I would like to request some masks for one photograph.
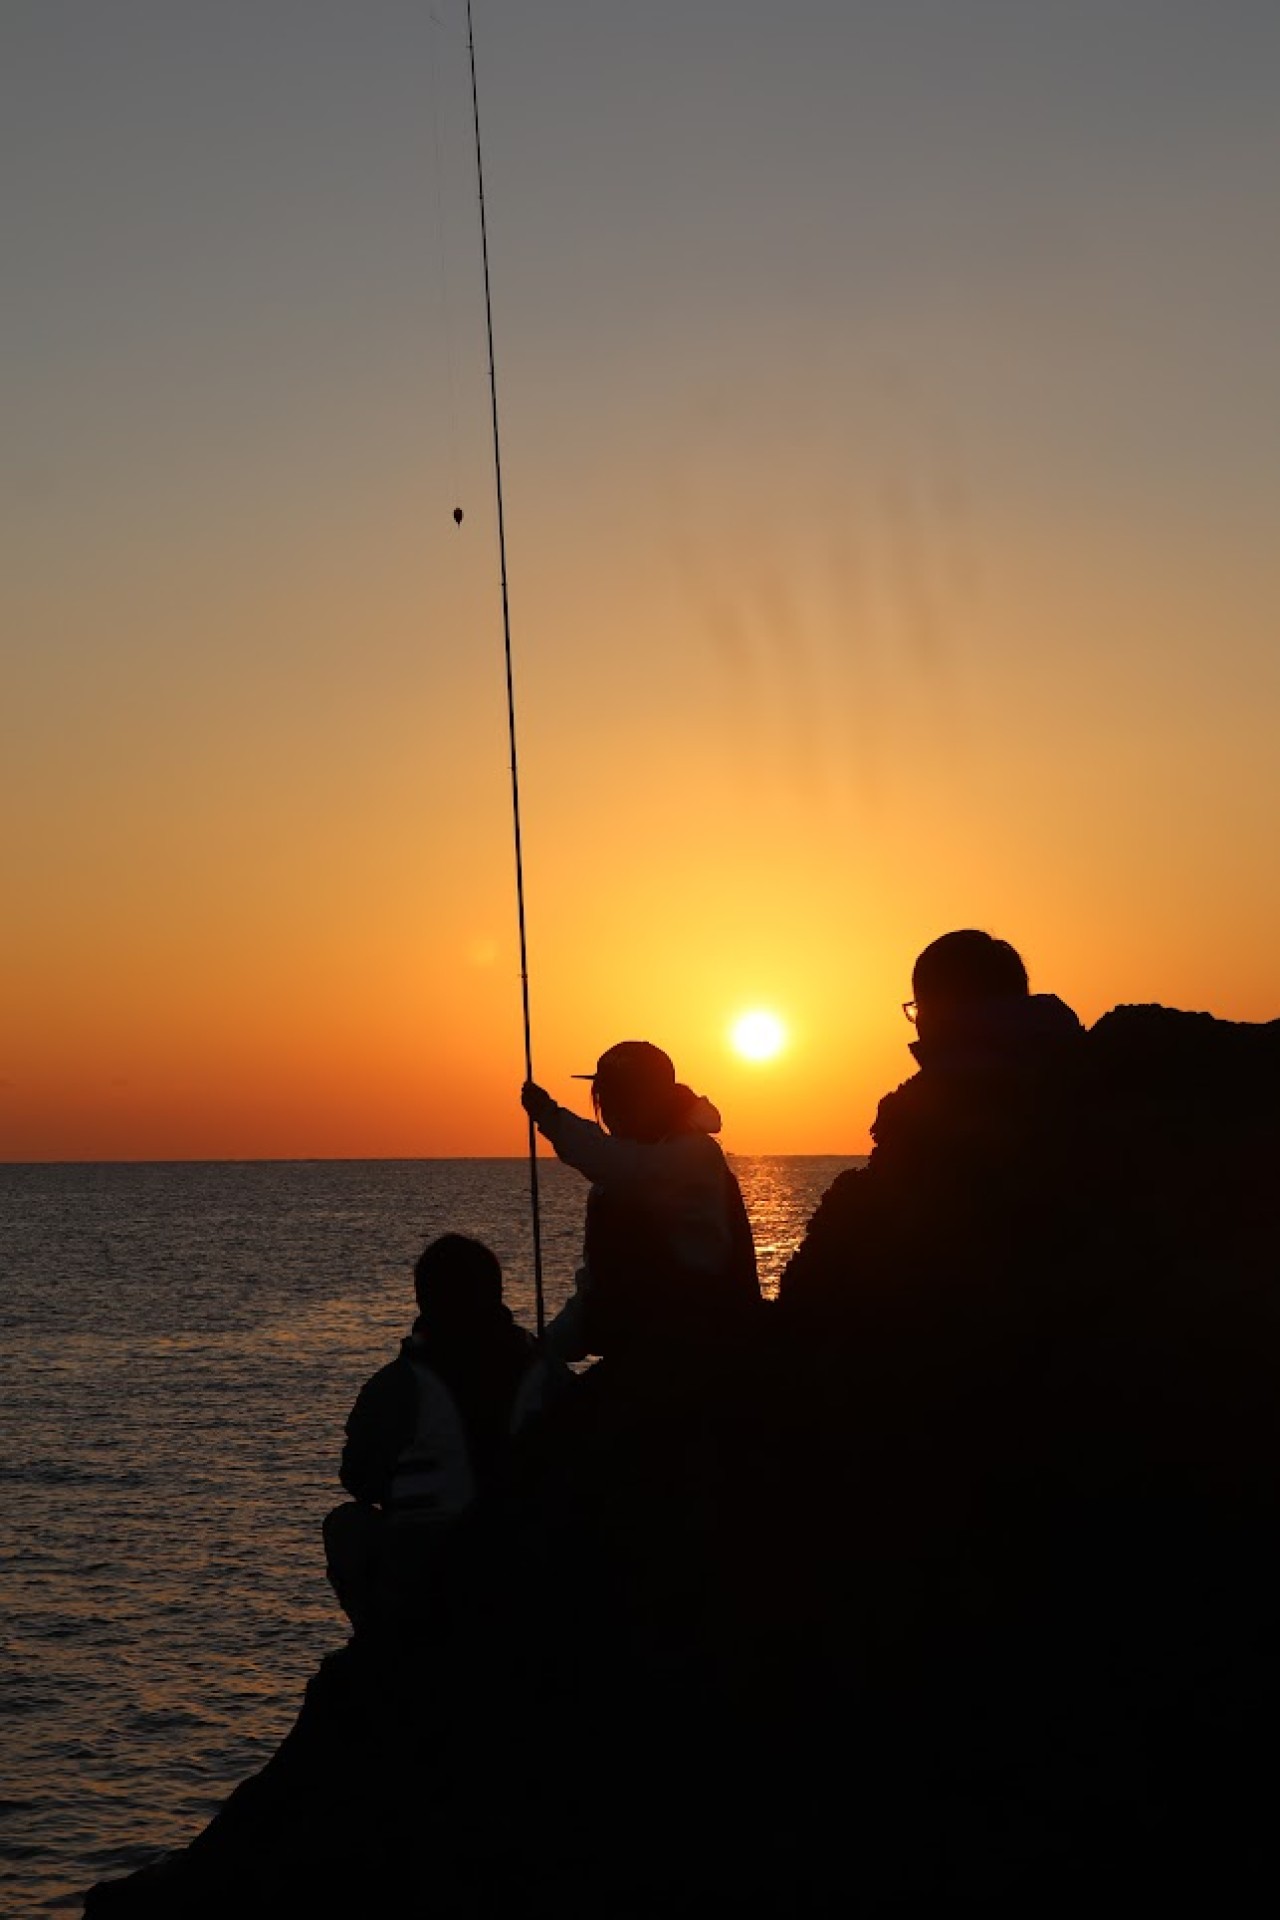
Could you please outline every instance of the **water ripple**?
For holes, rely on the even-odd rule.
[[[128,1872],[191,1838],[238,1781],[264,1763],[292,1722],[308,1677],[346,1631],[322,1572],[318,1524],[334,1498],[343,1424],[359,1384],[393,1352],[412,1314],[408,1266],[426,1238],[448,1229],[478,1234],[499,1252],[516,1314],[532,1323],[532,1255],[523,1162],[465,1161],[216,1165],[0,1167],[0,1329],[0,1468],[9,1541],[20,1543],[0,1572],[0,1707],[7,1731],[0,1760],[0,1913],[78,1912],[83,1889],[97,1878]],[[737,1161],[769,1291],[840,1161]],[[554,1312],[570,1287],[580,1244],[584,1184],[550,1162],[541,1179],[548,1308]]]

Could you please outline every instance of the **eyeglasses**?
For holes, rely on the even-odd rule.
[[[916,1023],[918,1011],[918,1002],[913,999],[902,1003],[902,1011],[907,1020],[912,1024]]]

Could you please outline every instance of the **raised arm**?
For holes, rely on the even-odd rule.
[[[535,1083],[527,1082],[521,1092],[522,1105],[561,1160],[593,1182],[620,1184],[642,1177],[652,1157],[652,1148],[637,1142],[614,1138],[598,1125],[559,1105],[546,1091]]]

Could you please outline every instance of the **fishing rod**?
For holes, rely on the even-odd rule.
[[[517,745],[498,403],[477,78],[471,0],[467,0],[467,27],[482,260],[500,574],[509,742],[525,1067],[525,1081],[533,1081],[531,1029]],[[532,1116],[528,1117],[528,1145],[533,1248],[536,1331],[541,1338],[545,1323],[536,1130]]]

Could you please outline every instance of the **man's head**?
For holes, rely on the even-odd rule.
[[[592,1081],[592,1098],[598,1115],[611,1134],[618,1137],[641,1140],[658,1140],[670,1129],[679,1105],[674,1066],[668,1054],[647,1041],[622,1041],[600,1055]]]
[[[916,960],[912,976],[917,1031],[924,1042],[949,1038],[965,1025],[965,1015],[981,1003],[1002,999],[1025,998],[1029,993],[1028,973],[1018,953],[1009,943],[977,930],[965,929],[945,934],[926,947]]]
[[[415,1294],[421,1317],[435,1325],[455,1325],[485,1318],[502,1305],[502,1271],[496,1255],[483,1243],[453,1232],[429,1242],[414,1267]]]

